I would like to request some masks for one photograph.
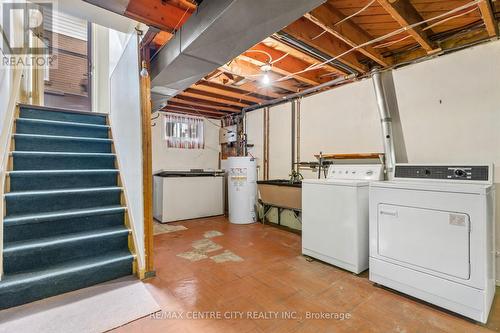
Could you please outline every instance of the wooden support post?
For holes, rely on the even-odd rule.
[[[141,75],[140,78],[141,113],[142,135],[143,172],[143,190],[144,212],[144,230],[145,252],[145,273],[141,274],[141,278],[147,278],[155,276],[153,257],[153,208],[152,161],[152,151],[151,116],[152,112],[150,91],[151,85],[150,77]]]

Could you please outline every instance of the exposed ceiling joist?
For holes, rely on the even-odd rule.
[[[384,9],[403,27],[407,27],[419,22],[424,21],[422,17],[409,0],[377,0]],[[429,38],[427,32],[423,30],[427,25],[423,24],[406,30],[420,45],[425,50],[429,53],[435,52],[437,47]]]
[[[220,96],[225,96],[230,97],[236,99],[240,101],[247,101],[251,103],[260,103],[264,101],[263,99],[252,96],[247,93],[240,93],[228,90],[220,87],[207,85],[202,83],[203,81],[191,87],[197,90],[219,95]]]
[[[240,112],[241,110],[240,108],[221,105],[220,105],[202,100],[181,95],[177,95],[176,97],[170,99],[168,102],[174,102],[185,105],[191,105],[195,106],[208,108],[217,111]]]
[[[270,37],[263,40],[261,44],[263,44],[269,47],[282,52],[287,53],[293,57],[301,60],[309,64],[316,64],[322,61],[285,43],[275,37]],[[328,64],[323,67],[324,70],[328,72],[337,74],[342,75],[346,74],[346,73]]]
[[[341,25],[335,26],[335,23],[341,21],[347,17],[334,8],[330,4],[326,4],[317,8],[310,13],[305,15],[305,17],[329,33],[352,47],[357,47],[373,39],[365,32],[349,20],[342,23]],[[380,65],[385,66],[391,65],[391,60],[383,57],[379,51],[370,46],[366,46],[356,49],[360,52]]]
[[[168,111],[168,110],[172,111],[176,111],[180,112],[185,113],[199,114],[200,113],[204,115],[208,115],[217,116],[219,117],[227,115],[227,113],[210,110],[204,110],[197,107],[180,106],[176,105],[172,105],[169,103],[165,108],[164,110]]]
[[[185,110],[181,110],[177,108],[166,108],[161,111],[167,112],[187,115],[201,117],[207,118],[218,119],[222,118],[225,115],[220,115],[210,114],[198,112],[194,110],[189,111]]]
[[[498,24],[493,13],[493,12],[490,1],[489,0],[485,0],[479,3],[479,5],[480,11],[487,30],[489,36],[492,37],[498,36]]]
[[[215,103],[219,103],[223,105],[239,107],[243,108],[253,103],[248,102],[244,103],[243,102],[239,102],[228,97],[224,96],[220,96],[208,93],[198,90],[191,88],[189,88],[180,94],[184,96]]]
[[[170,100],[167,102],[167,106],[172,106],[188,110],[192,110],[194,108],[200,111],[202,111],[208,113],[219,113],[230,114],[235,112],[229,111],[223,111],[214,109],[209,107],[198,105],[194,106],[190,104],[184,103],[185,104]]]
[[[364,64],[360,63],[354,52],[347,53],[351,48],[351,47],[338,39],[328,34],[321,35],[324,31],[324,30],[305,18],[301,18],[283,29],[284,32],[305,43],[314,47],[322,52],[327,54],[333,58],[346,53],[345,55],[338,59],[339,61],[352,68],[363,73],[369,69]]]
[[[189,17],[191,12],[195,9],[187,9],[179,8],[177,5],[170,1],[146,0],[130,0],[126,10],[125,15],[138,21],[146,23],[165,31],[172,32],[182,26]]]

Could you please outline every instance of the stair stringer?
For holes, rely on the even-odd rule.
[[[137,252],[138,244],[140,244],[137,233],[136,225],[130,212],[128,203],[129,201],[128,191],[122,176],[119,156],[115,146],[115,140],[113,136],[111,122],[109,115],[106,118],[106,122],[109,127],[109,137],[112,141],[111,147],[112,153],[116,155],[115,162],[115,166],[118,171],[117,178],[118,176],[117,182],[118,186],[122,188],[120,199],[122,206],[127,208],[124,215],[125,221],[125,225],[131,232],[129,235],[128,239],[129,251],[134,255],[133,268],[133,273],[140,279],[145,279],[145,273],[144,264]]]

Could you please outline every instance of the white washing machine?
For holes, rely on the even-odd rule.
[[[307,179],[302,181],[302,253],[309,256],[342,268],[358,274],[368,268],[368,182],[383,179],[383,166],[378,164],[373,165],[333,165],[329,167],[326,179]]]
[[[495,292],[494,217],[495,191],[493,185],[493,165],[455,165],[451,166],[402,164],[395,166],[395,181],[370,183],[370,280],[481,322],[486,323]]]

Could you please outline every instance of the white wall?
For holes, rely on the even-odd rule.
[[[93,58],[92,91],[92,112],[109,113],[110,101],[109,97],[110,75],[110,29],[93,23],[92,28],[92,54]]]
[[[472,48],[422,63],[400,69],[394,72],[394,76],[403,130],[407,147],[409,162],[459,162],[496,162],[498,172],[500,165],[500,56],[500,42],[494,42]]]
[[[110,78],[110,121],[121,174],[124,184],[129,213],[137,247],[139,269],[143,269],[145,260],[144,243],[143,193],[142,174],[142,147],[140,101],[140,92],[138,62],[138,51],[137,38],[131,37]]]
[[[258,178],[259,180],[263,179],[263,164],[264,136],[263,138],[264,130],[263,123],[264,119],[263,117],[264,113],[262,109],[261,109],[246,113],[246,118],[245,120],[247,133],[251,133],[248,138],[248,143],[255,146],[248,148],[248,152],[255,158],[257,162],[258,172]]]
[[[317,161],[314,155],[320,152],[327,153],[360,153],[383,152],[383,147],[380,123],[372,81],[368,79],[304,98],[301,102],[301,132],[300,149],[301,161]],[[307,178],[317,177],[317,174],[302,170],[302,174]]]
[[[288,179],[291,172],[291,158],[292,154],[291,149],[291,103],[286,103],[270,108],[269,114],[269,179]]]
[[[209,119],[204,119],[205,149],[188,149],[168,148],[165,139],[165,124],[163,114],[151,123],[155,125],[152,128],[153,173],[160,170],[178,170],[201,169],[219,169],[219,154],[220,150],[219,139],[219,131],[220,121]],[[154,119],[158,114],[153,115]]]

